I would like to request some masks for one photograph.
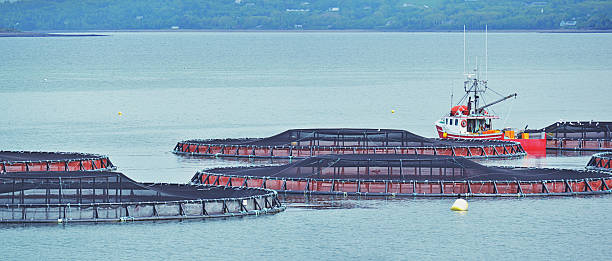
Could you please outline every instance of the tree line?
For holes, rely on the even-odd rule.
[[[519,30],[576,29],[612,29],[612,0],[552,0],[548,1],[500,0],[356,0],[19,0],[0,2],[0,28],[7,30],[117,30],[144,29],[170,29],[267,30],[391,30],[395,31],[418,30],[458,30],[465,24],[470,28],[482,28],[487,23],[491,29],[504,30],[515,29]]]

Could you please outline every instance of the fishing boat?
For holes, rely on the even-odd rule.
[[[511,128],[497,129],[493,127],[494,121],[501,118],[486,111],[489,107],[511,98],[516,97],[517,93],[510,94],[490,103],[480,106],[479,101],[482,94],[488,89],[487,85],[487,81],[480,80],[476,77],[472,78],[475,74],[470,74],[464,84],[467,100],[467,104],[461,104],[465,98],[459,104],[452,107],[449,113],[440,118],[435,124],[437,132],[440,138],[463,139],[473,139],[506,140],[520,142],[522,146],[528,154],[541,156],[546,154],[546,144],[545,133],[529,133]]]
[[[497,129],[493,127],[494,121],[500,119],[500,117],[492,114],[487,109],[494,105],[509,99],[517,97],[517,92],[504,96],[490,103],[481,105],[481,101],[488,90],[495,92],[487,86],[488,80],[481,79],[478,69],[478,64],[472,73],[464,73],[466,80],[464,82],[464,88],[465,94],[458,104],[451,107],[450,112],[441,117],[435,124],[437,132],[440,138],[469,139],[507,140],[520,142],[523,147],[528,154],[537,155],[546,155],[546,146],[545,133],[540,134],[530,138],[530,133],[509,128],[501,129]],[[465,72],[465,28],[464,30],[464,72]]]
[[[502,130],[493,128],[493,121],[501,117],[489,113],[486,108],[513,97],[517,97],[517,93],[511,94],[489,104],[479,107],[479,99],[486,88],[486,81],[479,80],[478,78],[470,79],[471,76],[468,76],[468,80],[464,82],[466,94],[464,97],[468,97],[467,105],[457,105],[452,107],[449,113],[442,117],[439,121],[435,123],[439,137],[444,138],[471,139],[486,139],[503,140],[505,136]]]

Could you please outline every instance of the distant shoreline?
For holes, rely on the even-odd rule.
[[[108,35],[96,34],[90,34],[76,33],[72,34],[68,33],[51,33],[31,32],[0,32],[0,37],[89,37],[102,36],[106,36]]]
[[[299,33],[303,32],[307,33],[311,32],[322,33],[320,32],[340,33],[345,32],[349,33],[362,32],[368,33],[373,32],[409,33],[430,32],[463,32],[463,30],[407,30],[403,31],[399,30],[385,30],[363,29],[330,30],[281,30],[277,29],[263,30],[237,29],[231,29],[227,30],[221,29],[127,29],[123,30],[94,30],[72,31],[49,31],[58,33],[77,32],[111,33],[114,32],[231,32],[256,32],[254,33],[263,32],[288,32]],[[491,30],[490,28],[489,32],[496,33],[574,33],[612,33],[612,30],[596,30],[574,29],[558,29],[540,30],[522,29],[500,30]],[[480,31],[484,31],[484,27],[479,29],[468,30],[471,32]]]
[[[446,32],[451,33],[464,32],[461,30],[409,30],[405,31],[393,30],[372,30],[358,29],[336,30],[280,30],[276,29],[272,30],[246,30],[242,29],[238,30],[204,29],[128,29],[124,30],[52,30],[45,32],[0,32],[0,37],[85,37],[108,36],[106,33],[137,32],[189,32],[210,32],[231,33],[235,32],[256,33],[378,33],[441,33]],[[511,30],[489,30],[489,33],[612,33],[612,30],[592,30],[572,29],[538,30],[515,29]],[[472,32],[484,31],[481,29],[468,31]]]

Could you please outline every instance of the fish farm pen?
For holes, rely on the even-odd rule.
[[[120,173],[107,171],[93,172],[89,171],[57,172],[19,172],[0,174],[0,223],[27,223],[110,222],[156,220],[180,220],[255,215],[278,212],[284,210],[275,191],[256,188],[235,188],[201,185],[137,183]]]
[[[484,166],[461,157],[422,155],[322,155],[279,166],[220,168],[206,170],[196,173],[192,180],[192,184],[203,184],[272,189],[282,193],[336,195],[385,196],[439,197],[475,196],[490,197],[513,196],[561,196],[603,194],[611,193],[612,176],[604,172],[579,170],[497,167]]]
[[[603,153],[598,153],[593,155],[588,163],[586,168],[588,169],[604,171],[612,172],[612,152],[605,152]]]
[[[455,140],[426,138],[403,130],[379,129],[293,129],[270,137],[264,138],[190,140],[178,142],[174,149],[174,153],[185,155],[237,157],[262,158],[305,158],[313,156],[332,154],[406,154],[459,156],[477,158],[515,157],[527,154],[519,143],[506,141],[490,140]]]
[[[580,121],[582,122],[557,122],[546,127],[540,130],[531,130],[537,132],[545,132],[547,137],[547,149],[570,150],[601,151],[612,151],[612,122]]]
[[[20,151],[0,151],[0,173],[13,172],[51,171],[75,171],[98,170],[112,170],[116,169],[107,156],[93,154],[62,152],[42,152]]]

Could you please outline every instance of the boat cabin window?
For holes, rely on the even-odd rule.
[[[458,119],[455,119],[455,125],[458,125]]]
[[[483,131],[486,131],[491,129],[491,120],[489,119],[488,121],[484,119],[468,119],[467,122],[467,131],[475,133],[479,133]]]

